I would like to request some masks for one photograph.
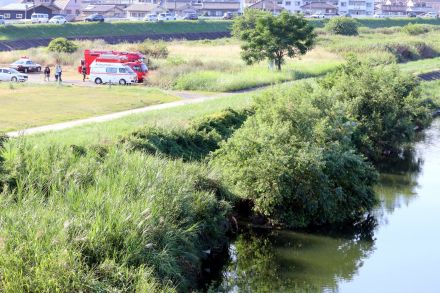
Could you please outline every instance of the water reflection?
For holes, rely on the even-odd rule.
[[[414,149],[403,153],[399,159],[386,166],[381,166],[382,173],[376,191],[381,203],[366,220],[348,229],[341,229],[334,231],[327,229],[313,233],[284,231],[261,231],[251,230],[242,232],[229,249],[230,261],[223,271],[223,275],[215,291],[220,292],[338,292],[338,284],[352,280],[364,263],[375,250],[375,242],[374,235],[378,227],[386,225],[388,221],[387,217],[397,209],[410,203],[416,197],[417,179],[423,163]]]

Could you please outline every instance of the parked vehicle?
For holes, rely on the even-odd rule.
[[[26,57],[24,57],[20,59],[11,64],[10,67],[20,72],[26,72],[24,73],[33,72],[40,72],[42,67],[40,64],[35,63]]]
[[[90,75],[89,79],[96,84],[111,83],[116,83],[122,85],[131,84],[137,82],[137,76],[135,72],[128,66],[120,63],[102,63],[94,61],[90,67]]]
[[[49,20],[49,23],[54,24],[63,24],[67,23],[67,19],[64,16],[58,15],[54,16]]]
[[[22,82],[24,82],[28,80],[28,75],[24,74],[21,73],[14,69],[8,68],[0,68],[0,81]]]
[[[148,68],[144,62],[144,55],[140,53],[136,52],[122,52],[110,50],[84,50],[84,58],[81,62],[81,64],[78,68],[78,73],[83,74],[83,66],[87,67],[86,68],[86,75],[90,75],[91,65],[93,62],[106,64],[113,63],[123,64],[129,66],[137,75],[137,81],[142,82],[147,74],[148,72]]]
[[[226,20],[234,19],[233,18],[234,16],[232,12],[225,12],[222,18]]]
[[[49,16],[48,14],[36,13],[32,13],[31,18],[31,22],[34,23],[48,23],[49,21]]]
[[[165,12],[167,13],[160,13],[158,16],[158,21],[163,21],[176,20],[176,16],[173,14],[169,12]]]
[[[105,19],[103,15],[97,14],[93,14],[91,15],[87,17],[86,17],[84,21],[87,22],[104,22]]]
[[[182,19],[185,20],[198,20],[198,15],[195,13],[188,13],[184,15]]]
[[[420,14],[419,17],[432,18],[438,18],[439,16],[437,12],[426,12],[428,13]]]
[[[413,17],[417,17],[417,14],[414,12],[408,12],[407,16],[413,18]]]
[[[0,15],[0,25],[5,25],[5,20],[3,15]]]
[[[325,18],[326,16],[324,14],[320,13],[316,13],[311,15],[310,14],[310,18]]]
[[[158,21],[158,17],[157,14],[153,14],[153,13],[151,14],[147,14],[144,18],[143,20],[146,21],[150,22],[154,22]]]

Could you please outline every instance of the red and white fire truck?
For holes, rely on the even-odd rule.
[[[136,73],[138,82],[143,82],[148,72],[148,68],[144,62],[144,55],[140,53],[136,52],[122,52],[110,50],[84,50],[84,58],[81,62],[81,64],[78,68],[78,72],[82,74],[83,72],[83,66],[85,66],[86,75],[90,75],[90,67],[93,62],[96,64],[103,63],[120,63],[128,66]]]

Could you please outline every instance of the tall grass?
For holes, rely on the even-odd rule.
[[[45,144],[40,147],[19,140],[13,142],[1,151],[6,172],[13,175],[14,184],[9,184],[0,196],[0,264],[1,290],[5,292],[41,291],[86,292],[132,292],[187,291],[192,288],[201,269],[201,261],[207,255],[204,251],[222,245],[225,236],[229,206],[221,197],[221,187],[216,185],[215,175],[205,166],[200,164],[184,164],[180,161],[171,161],[117,148],[60,146],[56,144]]]

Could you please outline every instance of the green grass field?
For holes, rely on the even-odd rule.
[[[142,35],[148,33],[176,33],[199,32],[224,32],[230,29],[231,21],[186,21],[164,22],[153,23],[143,22],[126,22],[104,23],[69,23],[62,25],[54,25],[46,24],[34,25],[30,24],[22,25],[10,25],[0,27],[0,40],[11,40],[60,37],[73,37],[96,36],[113,36]]]
[[[156,104],[174,101],[178,98],[157,89],[141,87],[125,87],[113,86],[110,88],[106,86],[90,88],[92,87],[45,85],[19,84],[7,85],[9,84],[0,84],[0,131],[9,131],[83,118]]]

